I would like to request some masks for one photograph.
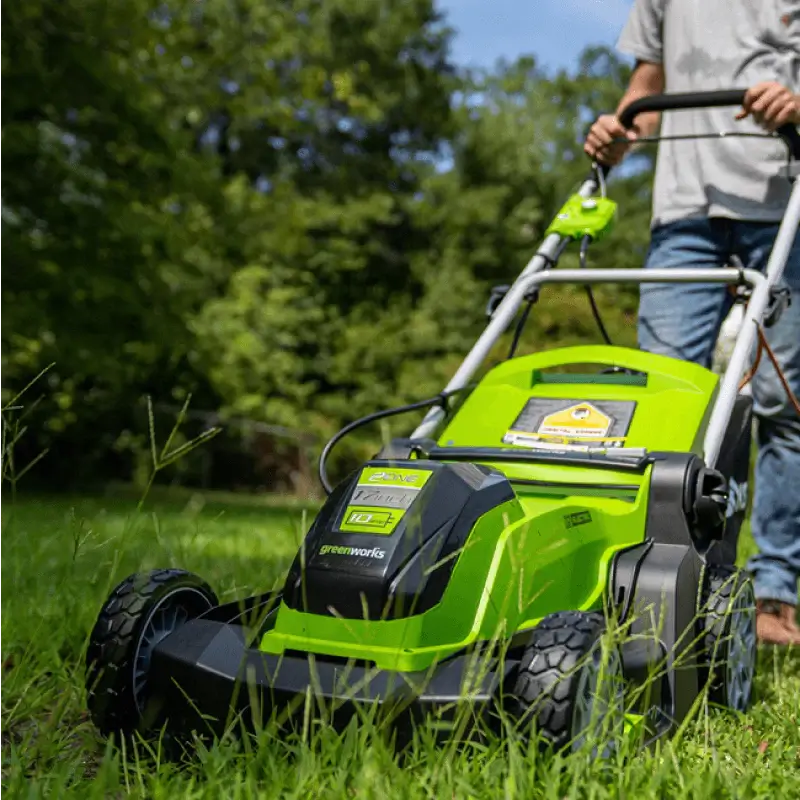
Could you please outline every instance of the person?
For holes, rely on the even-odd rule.
[[[599,163],[618,164],[638,137],[653,135],[661,124],[662,138],[736,131],[763,134],[785,124],[800,124],[800,4],[795,0],[636,0],[616,47],[635,59],[635,67],[617,112],[641,95],[748,88],[741,109],[709,108],[638,116],[631,131],[624,130],[614,114],[603,115],[592,125],[583,149]],[[792,187],[781,171],[786,155],[779,142],[765,138],[663,140],[659,146],[654,183],[651,236],[645,267],[724,267],[736,256],[747,268],[764,269]],[[800,421],[769,359],[763,358],[752,384],[757,450],[751,526],[758,552],[747,564],[753,576],[757,604],[756,631],[761,643],[800,645],[796,611],[800,570]],[[639,348],[709,366],[720,329],[733,300],[723,286],[691,284],[644,284],[641,288],[638,327]],[[795,238],[782,280],[790,288],[792,303],[776,324],[765,333],[794,394],[800,397],[800,235]]]

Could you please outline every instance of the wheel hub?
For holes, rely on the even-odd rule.
[[[199,606],[200,611],[210,607],[208,600],[202,593],[196,590],[183,587],[164,597],[151,612],[142,629],[133,660],[133,689],[134,699],[138,712],[143,714],[146,698],[147,682],[152,656],[156,646],[167,636],[184,624],[193,616],[192,610]]]

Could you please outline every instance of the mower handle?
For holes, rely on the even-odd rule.
[[[652,112],[742,105],[746,92],[743,88],[734,90],[659,94],[642,97],[628,104],[618,116],[620,124],[627,129],[631,128],[636,117],[641,113]],[[800,160],[800,133],[795,125],[788,123],[777,129],[776,133],[784,139],[794,159]]]

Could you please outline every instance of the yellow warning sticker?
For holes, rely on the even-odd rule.
[[[581,439],[586,438],[601,439],[607,436],[612,422],[611,418],[588,402],[582,402],[544,417],[535,433],[544,436],[561,436]]]
[[[636,401],[590,400],[582,398],[546,398],[530,397],[502,439],[505,444],[543,449],[585,449],[590,446],[623,447],[636,406]]]

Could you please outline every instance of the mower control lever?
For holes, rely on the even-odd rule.
[[[497,309],[504,299],[511,288],[509,285],[500,285],[492,287],[485,313],[487,320],[491,320]],[[526,293],[523,299],[529,303],[535,302],[538,298],[538,287],[535,287]]]
[[[786,286],[773,286],[770,290],[768,303],[764,311],[763,324],[765,328],[771,328],[778,322],[784,311],[791,305],[792,299],[790,288]],[[752,297],[752,289],[748,286],[742,284],[729,287],[736,303],[746,305]]]
[[[510,285],[499,285],[491,288],[490,296],[486,306],[485,315],[488,320],[491,320],[497,308],[503,300],[510,289]]]
[[[789,288],[785,286],[773,287],[770,293],[770,297],[769,304],[764,313],[764,327],[770,328],[776,324],[785,310],[790,306],[792,301],[791,292]]]
[[[743,105],[746,89],[736,89],[734,90],[682,93],[669,93],[646,96],[635,100],[625,107],[619,115],[620,124],[627,129],[631,128],[636,117],[641,113],[715,107],[736,106]],[[787,123],[776,131],[785,141],[794,159],[800,160],[800,133],[795,125]]]

